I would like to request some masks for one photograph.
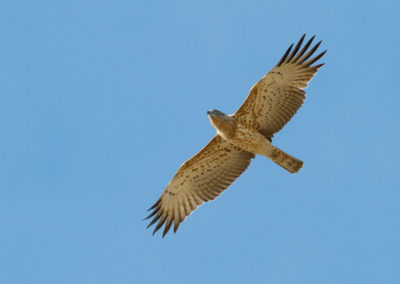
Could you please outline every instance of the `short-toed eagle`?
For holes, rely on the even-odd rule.
[[[148,227],[158,222],[153,233],[154,234],[165,224],[163,237],[167,234],[173,222],[175,233],[181,224],[200,204],[214,199],[233,183],[247,168],[256,154],[267,157],[290,172],[295,174],[304,166],[302,161],[288,154],[271,144],[273,135],[282,129],[287,122],[292,118],[303,103],[305,96],[304,90],[318,70],[324,64],[312,65],[326,53],[325,51],[316,56],[312,57],[320,45],[321,41],[310,49],[314,36],[302,47],[305,36],[304,34],[292,51],[293,43],[288,49],[277,65],[257,83],[252,87],[250,93],[244,103],[234,115],[228,115],[217,110],[212,110],[207,112],[212,125],[216,128],[217,134],[201,151],[182,165],[157,202],[150,208],[152,212],[146,219],[153,217]]]

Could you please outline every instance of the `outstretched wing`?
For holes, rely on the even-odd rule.
[[[305,96],[304,90],[322,64],[311,66],[327,52],[325,51],[314,57],[312,56],[321,44],[321,41],[308,51],[315,37],[314,35],[301,49],[305,36],[304,34],[291,53],[293,43],[276,66],[256,84],[252,88],[249,95],[244,103],[235,114],[235,117],[250,124],[270,139],[277,132],[282,129],[287,122],[292,118],[303,103]]]
[[[174,221],[174,232],[176,232],[180,224],[201,204],[215,199],[219,194],[233,183],[248,167],[254,154],[240,149],[225,140],[217,134],[201,151],[181,166],[176,174],[159,199],[149,210],[154,210],[146,219],[154,217],[148,226],[149,227],[157,222],[153,235],[166,223],[163,234],[165,237]]]

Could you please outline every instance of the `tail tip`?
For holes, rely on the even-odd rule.
[[[294,174],[298,172],[303,168],[304,162],[300,161],[298,163],[294,164],[290,171],[293,175]]]

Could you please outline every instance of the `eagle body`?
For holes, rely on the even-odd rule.
[[[215,116],[214,111],[209,111],[208,113],[212,125],[217,129],[217,133],[224,139],[243,150],[255,154],[261,155],[267,157],[290,172],[295,173],[299,171],[303,165],[302,161],[288,154],[271,144],[271,138],[265,136],[251,123],[236,118],[235,115],[227,115],[220,112]]]
[[[249,166],[253,158],[257,155],[265,156],[292,173],[298,172],[303,167],[303,162],[279,149],[271,143],[273,136],[283,128],[290,119],[294,116],[305,100],[305,88],[323,64],[314,65],[326,52],[313,56],[320,45],[321,41],[311,48],[315,35],[303,46],[304,34],[294,48],[292,44],[275,67],[251,88],[249,95],[238,111],[231,116],[217,110],[207,111],[211,123],[217,130],[215,137],[198,153],[187,161],[183,163],[156,203],[148,210],[152,213],[145,219],[152,218],[148,228],[157,222],[153,235],[164,225],[163,237],[167,234],[173,224],[175,233],[181,224],[196,208],[205,202],[213,200],[232,184]]]

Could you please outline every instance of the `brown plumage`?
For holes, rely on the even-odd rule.
[[[302,161],[288,154],[271,144],[273,135],[284,127],[302,105],[305,98],[304,90],[318,70],[324,64],[312,65],[326,53],[325,51],[314,57],[312,56],[322,42],[319,42],[309,50],[315,35],[302,47],[305,36],[304,34],[292,51],[293,43],[289,48],[276,66],[255,85],[253,86],[247,99],[235,114],[228,115],[216,110],[208,112],[211,123],[217,130],[217,134],[206,147],[182,165],[157,202],[150,208],[152,212],[146,219],[153,217],[148,227],[156,223],[154,234],[165,224],[163,237],[167,234],[173,223],[175,233],[182,222],[200,205],[216,198],[221,192],[227,188],[245,171],[256,154],[265,156],[292,173],[298,172],[303,165]]]

